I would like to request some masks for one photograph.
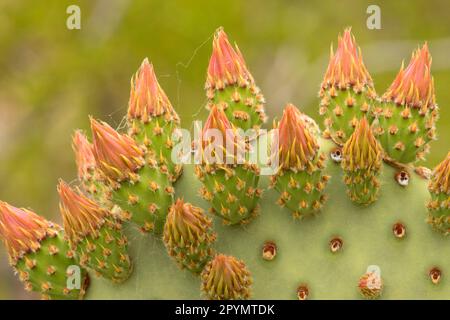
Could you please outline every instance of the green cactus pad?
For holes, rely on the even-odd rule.
[[[329,199],[322,209],[322,214],[310,219],[294,220],[287,209],[280,209],[276,202],[279,196],[275,189],[265,192],[261,200],[261,214],[250,224],[243,226],[225,226],[216,218],[214,222],[214,229],[218,232],[217,251],[244,261],[254,280],[251,299],[297,299],[297,289],[300,284],[308,285],[310,299],[362,299],[357,283],[366,270],[369,265],[378,265],[385,285],[380,299],[444,299],[450,297],[450,259],[450,248],[445,237],[431,229],[425,222],[427,211],[424,205],[428,198],[427,181],[416,174],[412,174],[409,185],[403,188],[394,179],[395,169],[385,165],[380,176],[382,190],[378,201],[371,206],[363,208],[352,203],[345,193],[342,181],[342,171],[339,165],[329,161],[324,173],[333,176],[327,188]],[[129,231],[131,255],[135,262],[135,272],[119,289],[106,281],[95,278],[87,295],[91,299],[134,299],[198,299],[202,297],[200,291],[200,279],[189,272],[181,272],[167,254],[162,241],[151,237],[144,237],[132,229]],[[194,166],[188,165],[178,184],[179,194],[197,206],[207,207],[208,203],[199,199],[194,189],[200,187],[200,183],[194,176]],[[277,257],[271,261],[262,259],[262,247],[268,239],[277,245]],[[401,239],[395,238],[391,228],[399,220],[406,226],[406,236]],[[439,284],[433,284],[428,273],[436,266],[443,272]],[[330,250],[329,241],[335,237],[342,239],[342,248],[334,253]],[[328,141],[321,141],[321,150],[327,154],[334,146]],[[261,187],[268,188],[269,177],[261,176]]]

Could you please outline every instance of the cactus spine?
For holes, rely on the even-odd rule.
[[[354,37],[351,33],[351,29],[347,28],[344,32],[344,36],[338,38],[338,46],[336,52],[331,48],[329,64],[319,91],[320,103],[319,113],[324,119],[325,130],[324,135],[331,138],[335,143],[341,146],[345,143],[352,133],[362,117],[369,114],[376,99],[376,93],[374,88],[372,79],[363,62],[361,51],[357,46]]]
[[[91,127],[93,135],[94,154],[98,165],[107,178],[107,182],[112,190],[109,196],[109,200],[118,205],[122,210],[123,218],[137,224],[142,232],[154,232],[161,235],[163,229],[168,209],[173,200],[173,188],[170,183],[167,171],[161,170],[154,158],[139,147],[132,138],[125,134],[120,134],[107,124],[99,122],[91,118]]]
[[[61,181],[58,187],[58,191],[60,198],[60,211],[63,218],[65,231],[70,245],[80,258],[80,264],[85,267],[95,271],[98,276],[104,277],[118,283],[124,281],[129,277],[131,270],[131,263],[127,251],[127,237],[121,233],[122,225],[110,212],[102,208],[96,203],[85,196],[79,191],[74,191],[65,182]]]
[[[229,41],[227,35],[220,27],[215,34],[213,42],[213,51],[210,59],[205,87],[208,100],[208,109],[215,105],[223,109],[230,122],[236,127],[244,130],[251,129],[258,129],[266,119],[264,108],[265,100],[248,69],[241,53],[236,44],[234,48]]]
[[[8,252],[10,264],[24,284],[27,291],[34,291],[41,294],[42,299],[82,299],[88,284],[87,273],[81,269],[78,280],[79,287],[70,288],[68,278],[74,270],[68,267],[76,266],[75,255],[64,240],[64,236],[61,227],[49,221],[29,210],[16,208],[4,202],[0,202],[0,237],[3,241]]]
[[[182,200],[178,199],[170,208],[164,231],[163,240],[170,256],[174,258],[181,268],[186,268],[195,273],[201,272],[205,264],[210,260],[214,253],[212,245],[216,238],[216,236],[212,229],[212,220],[204,214],[202,209]]]
[[[446,235],[450,234],[450,151],[441,163],[437,165],[432,174],[428,187],[431,197],[431,198],[427,205],[429,212],[427,222],[437,230]]]
[[[179,127],[180,121],[178,115],[172,106],[167,96],[158,83],[153,67],[146,58],[142,63],[134,78],[131,81],[131,89],[128,110],[128,124],[130,136],[134,138],[137,143],[146,147],[151,155],[157,160],[162,171],[167,171],[171,182],[175,182],[182,173],[182,166],[172,161],[171,155],[173,146],[180,140],[175,131]]]
[[[375,114],[378,119],[378,123],[374,129],[388,157],[395,162],[410,163],[423,158],[429,149],[429,142],[435,139],[435,126],[438,116],[438,107],[435,102],[434,83],[431,74],[431,58],[426,43],[422,48],[413,53],[410,63],[406,69],[402,67],[392,84],[383,95],[381,105],[375,109]]]
[[[326,200],[324,189],[330,177],[321,173],[324,166],[325,155],[319,152],[319,146],[316,138],[303,119],[301,112],[293,104],[289,104],[284,108],[283,116],[278,125],[279,135],[279,152],[274,154],[278,157],[280,166],[276,175],[272,176],[271,185],[279,192],[280,196],[278,200],[278,204],[291,210],[295,218],[307,216],[318,212]]]
[[[351,200],[358,204],[367,205],[377,200],[380,187],[378,176],[380,172],[382,163],[383,151],[379,143],[376,139],[372,132],[369,124],[365,116],[359,123],[355,130],[343,147],[342,151],[343,157],[341,165],[345,173],[344,178],[344,182],[347,186],[347,192]]]
[[[249,298],[252,281],[250,273],[247,269],[245,263],[232,256],[218,254],[205,267],[201,275],[202,283],[201,287],[204,294],[208,299],[215,300],[241,300]]]
[[[200,150],[201,164],[196,166],[196,174],[203,186],[200,190],[200,195],[206,200],[211,202],[212,206],[211,211],[217,215],[223,218],[224,223],[229,224],[248,223],[250,219],[258,214],[258,201],[262,192],[258,187],[259,175],[259,169],[257,165],[248,162],[244,154],[246,146],[241,137],[227,118],[223,110],[216,106],[213,106],[203,129],[198,146]]]

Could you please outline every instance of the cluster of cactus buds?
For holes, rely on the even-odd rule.
[[[201,292],[206,299],[250,299],[253,280],[272,269],[274,280],[264,283],[273,298],[283,290],[290,290],[290,296],[303,300],[323,294],[317,281],[298,282],[299,277],[318,276],[323,281],[330,280],[330,272],[323,272],[330,265],[339,273],[338,260],[357,256],[357,262],[379,256],[375,243],[358,249],[358,244],[371,237],[382,244],[398,239],[395,250],[412,241],[423,250],[436,247],[443,239],[437,234],[422,241],[426,231],[433,232],[422,220],[425,230],[418,231],[417,219],[423,220],[428,209],[428,224],[445,235],[450,234],[450,154],[432,171],[423,167],[413,167],[412,162],[422,158],[434,137],[438,108],[435,102],[433,80],[430,72],[431,58],[426,44],[415,52],[408,67],[401,70],[384,95],[377,97],[372,80],[363,62],[361,53],[349,28],[339,38],[336,52],[331,51],[330,61],[321,86],[319,112],[324,118],[325,130],[322,134],[316,123],[292,104],[287,104],[279,122],[273,122],[278,141],[270,141],[269,164],[275,164],[275,171],[266,178],[262,172],[262,162],[254,161],[250,154],[268,137],[261,128],[265,121],[264,100],[237,46],[231,45],[223,29],[219,27],[214,36],[212,53],[208,68],[206,86],[208,117],[193,145],[195,165],[182,168],[176,146],[182,139],[179,117],[157,80],[152,64],[146,58],[131,81],[126,130],[116,130],[104,122],[91,118],[92,143],[79,129],[72,138],[78,171],[78,185],[69,185],[61,180],[57,188],[64,229],[27,209],[20,209],[0,201],[0,237],[6,246],[12,266],[27,289],[41,293],[43,298],[60,299],[78,299],[83,297],[88,285],[88,271],[115,283],[142,280],[129,279],[134,265],[139,264],[139,258],[131,260],[127,248],[141,237],[154,237],[155,248],[164,246],[162,261],[167,261],[167,253],[179,267],[197,275],[182,283],[201,282]],[[381,278],[380,269],[368,269],[354,289],[360,273],[352,274],[353,283],[345,287],[368,299],[379,298],[393,276]],[[340,224],[352,211],[376,202],[368,211],[382,207],[386,212],[359,218],[371,224],[374,215],[379,219],[366,234],[357,236]],[[332,206],[338,222],[321,224],[313,239],[307,228],[333,217],[322,215],[309,224],[305,221],[293,226],[271,211],[290,211],[295,218],[309,217]],[[302,255],[318,243],[335,263],[324,263],[324,270],[314,267],[309,275],[298,270],[311,262]],[[423,208],[424,216],[392,212],[396,204],[390,203],[389,192],[380,192],[385,186],[411,202],[417,213]],[[427,282],[442,286],[448,262],[435,255],[437,265],[427,266]],[[197,202],[186,199],[190,189],[198,188],[201,197],[211,205],[207,214]],[[350,201],[329,197],[343,191],[341,178],[330,181],[331,175],[339,178],[341,171]],[[413,174],[428,180],[427,206],[416,209],[426,187]],[[166,289],[153,287],[162,275],[158,271],[147,273],[152,292]],[[212,221],[221,218],[226,226],[216,226],[221,239],[225,238],[226,250],[218,243]],[[374,237],[372,230],[382,225],[389,234],[388,240]],[[142,233],[128,241],[128,225],[137,226]],[[229,251],[238,240],[239,246],[236,256],[221,254]],[[71,285],[69,280],[78,269],[78,285]],[[257,221],[241,228],[261,211],[265,211]],[[161,254],[155,250],[151,257],[153,263]],[[244,257],[253,271],[251,275],[247,264],[235,257]],[[179,282],[170,278],[171,292]],[[179,198],[175,201],[175,181]],[[383,214],[390,218],[384,225]],[[268,185],[267,196],[261,194]],[[332,161],[325,159],[328,152]],[[409,255],[398,255],[410,260]]]

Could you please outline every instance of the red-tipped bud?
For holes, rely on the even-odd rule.
[[[94,153],[97,164],[104,174],[110,178],[116,180],[122,180],[127,178],[144,164],[143,152],[132,138],[125,134],[121,134],[116,131],[105,122],[99,122],[92,118],[91,119],[91,128],[93,137]]]
[[[153,66],[146,57],[140,67],[131,81],[131,86],[129,103],[128,108],[128,119],[140,119],[146,123],[152,117],[166,114],[172,117],[172,120],[179,121],[178,116],[172,106],[167,96],[158,83]]]
[[[394,81],[383,96],[383,100],[393,101],[398,104],[419,108],[423,107],[433,109],[435,105],[434,81],[431,75],[431,64],[432,60],[428,49],[428,45],[425,43],[422,48],[414,52],[407,68],[405,70],[402,66]]]
[[[365,117],[360,120],[354,132],[346,143],[345,143],[342,151],[343,155],[342,165],[345,170],[355,171],[359,169],[372,170],[378,170],[381,166],[383,153],[383,149],[375,137],[366,118]]]
[[[47,237],[53,237],[57,234],[59,227],[33,212],[29,210],[21,208],[21,209],[14,207],[5,202],[0,201],[0,237],[3,241],[9,254],[11,261],[14,262],[21,258],[26,253],[31,252],[35,252],[40,248],[40,244],[43,239]]]
[[[287,169],[292,168],[302,169],[309,161],[313,160],[317,153],[319,146],[313,135],[308,128],[308,124],[304,122],[301,112],[292,104],[288,104],[283,111],[283,116],[279,124],[279,157],[281,166]]]
[[[224,151],[224,153],[226,149],[226,155],[233,156],[237,156],[237,152],[243,152],[244,150],[243,144],[236,131],[232,124],[231,124],[223,110],[215,105],[212,108],[203,128],[202,135],[202,144],[204,148],[208,145],[212,143],[220,149]],[[217,137],[223,139],[220,141],[216,141]],[[220,137],[215,136],[220,132]]]
[[[215,34],[213,42],[213,50],[209,64],[207,77],[206,88],[211,88],[222,89],[229,85],[237,84],[240,86],[247,86],[253,83],[254,81],[252,76],[248,70],[242,55],[237,46],[233,47],[230,43],[226,34],[222,28],[219,28]]]
[[[64,181],[60,180],[59,184],[57,188],[60,199],[60,210],[63,220],[64,230],[69,239],[72,244],[76,244],[80,240],[88,235],[96,235],[99,228],[104,224],[104,218],[109,215],[108,211],[104,210],[97,204],[82,194],[79,190],[75,191],[70,188]]]
[[[93,146],[88,140],[84,133],[80,130],[76,130],[73,136],[73,140],[72,147],[74,151],[76,159],[76,163],[78,171],[78,178],[81,180],[87,179],[92,173],[96,166],[96,162],[95,160]]]
[[[335,85],[340,88],[346,88],[350,86],[358,86],[367,85],[372,86],[372,80],[363,62],[361,51],[357,45],[354,37],[351,32],[351,27],[344,30],[344,35],[338,37],[338,44],[336,52],[334,54],[332,47],[331,50],[329,64],[322,83],[322,87],[325,88]]]
[[[450,152],[448,152],[447,156],[442,162],[437,165],[433,171],[429,187],[429,189],[435,193],[439,193],[450,194]]]

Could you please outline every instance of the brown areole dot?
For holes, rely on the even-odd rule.
[[[262,258],[265,260],[270,261],[274,259],[276,257],[277,253],[277,246],[275,242],[271,241],[266,241],[263,246],[262,251]]]
[[[398,222],[393,225],[392,230],[395,237],[401,239],[405,237],[406,233],[406,228],[403,223]]]
[[[337,147],[334,147],[330,152],[330,158],[336,163],[340,163],[342,160],[342,152],[341,148]]]
[[[297,294],[298,300],[307,300],[309,295],[309,290],[307,285],[305,284],[301,284],[297,289]]]
[[[339,237],[335,237],[330,240],[329,245],[331,252],[335,253],[341,250],[343,245],[343,240]]]
[[[429,272],[429,276],[433,284],[437,285],[440,282],[442,273],[440,269],[437,267],[433,267]]]
[[[409,183],[410,178],[410,174],[406,171],[405,170],[401,170],[396,173],[394,177],[397,183],[401,186],[406,187]]]

